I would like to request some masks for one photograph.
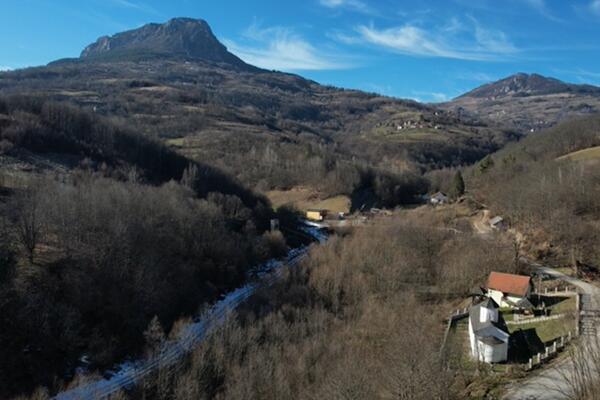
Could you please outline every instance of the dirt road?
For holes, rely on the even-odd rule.
[[[492,229],[489,223],[490,219],[490,210],[483,210],[481,214],[476,216],[472,221],[472,225],[474,229],[478,234],[483,235],[487,235],[492,233]]]

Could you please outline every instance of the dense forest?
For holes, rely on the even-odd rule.
[[[280,399],[284,398],[371,399],[381,398],[424,399],[460,399],[469,397],[470,379],[446,367],[439,353],[444,328],[440,322],[448,313],[454,301],[469,293],[471,287],[485,279],[489,271],[514,271],[516,267],[511,242],[494,243],[494,251],[489,251],[491,243],[468,232],[457,236],[449,228],[469,228],[456,223],[456,215],[447,212],[433,213],[422,211],[401,213],[398,217],[331,238],[327,244],[314,249],[306,262],[273,287],[262,290],[224,326],[211,335],[180,368],[162,370],[134,391],[116,398],[175,399]]]
[[[289,226],[295,224],[292,210],[273,211],[267,200],[247,189],[228,174],[192,160],[113,120],[41,97],[13,96],[0,99],[0,187],[1,254],[0,277],[0,318],[4,327],[0,335],[0,397],[40,384],[56,389],[69,380],[83,355],[99,370],[143,351],[144,332],[153,317],[168,331],[177,319],[194,314],[221,294],[245,282],[249,268],[267,259],[284,255],[288,247],[298,244],[298,239],[267,232],[270,218],[276,217]],[[329,167],[322,172],[333,193],[369,192],[385,207],[409,202],[428,190],[427,180],[413,171],[400,174],[388,173],[363,165],[329,157]],[[305,166],[308,173],[316,172]]]
[[[200,307],[244,282],[249,268],[267,259],[284,255],[288,245],[282,234],[266,232],[271,218],[276,216],[267,201],[246,189],[224,173],[189,160],[158,143],[115,126],[93,115],[37,98],[16,97],[0,100],[0,134],[2,169],[0,215],[0,398],[25,390],[35,384],[56,387],[72,373],[81,355],[86,355],[96,368],[105,368],[127,356],[134,356],[143,350],[143,332],[155,316],[168,329],[179,317],[195,314]]]

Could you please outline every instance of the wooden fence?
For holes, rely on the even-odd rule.
[[[550,289],[546,288],[545,287],[543,291],[536,291],[533,295],[556,296],[570,296],[574,295],[578,293],[577,288],[574,286],[566,286],[563,288],[555,287],[554,289]]]
[[[559,319],[566,317],[566,314],[557,314],[555,315],[545,316],[526,318],[520,319],[516,319],[512,321],[506,321],[507,326],[508,325],[524,325],[533,323]],[[515,314],[515,316],[517,315],[519,314]]]
[[[527,366],[527,370],[531,370],[541,365],[551,359],[569,343],[573,340],[573,336],[570,331],[567,336],[562,336],[554,341],[551,346],[546,346],[544,352],[539,353],[529,359]]]

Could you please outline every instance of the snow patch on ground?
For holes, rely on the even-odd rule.
[[[216,303],[204,314],[183,329],[176,340],[166,341],[157,355],[152,358],[136,361],[127,361],[104,373],[105,378],[58,394],[54,399],[59,400],[92,399],[100,399],[105,398],[123,389],[129,389],[142,379],[159,368],[167,367],[176,363],[203,341],[209,331],[223,324],[231,312],[247,299],[261,286],[270,286],[282,276],[285,265],[289,268],[296,266],[308,253],[309,246],[289,250],[287,257],[283,260],[270,260],[256,268],[252,269],[252,274],[261,279],[249,283],[228,293],[225,297]],[[317,227],[306,225],[301,229],[322,244],[327,240],[327,234]]]

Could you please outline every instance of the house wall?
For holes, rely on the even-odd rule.
[[[503,304],[503,299],[502,301],[504,294],[501,292],[496,290],[490,289],[488,289],[488,297],[492,298],[500,307],[503,307],[502,302]]]
[[[321,221],[323,220],[323,216],[321,212],[317,211],[307,211],[306,214],[307,219],[315,221]]]
[[[496,363],[503,362],[507,360],[508,350],[508,343],[506,342],[494,345],[485,344],[480,341],[476,341],[479,349],[479,361],[490,363]]]
[[[510,295],[506,296],[506,299],[504,297],[504,293],[492,289],[488,289],[488,296],[492,298],[500,307],[512,307],[512,305],[505,300],[508,300],[514,303],[518,303],[519,301],[523,300],[523,297],[516,296]],[[529,297],[530,293],[530,288],[526,296]]]
[[[510,301],[510,302],[517,303],[525,298],[522,297],[509,295],[510,296],[506,296],[506,299]],[[509,303],[505,302],[506,306],[509,307],[510,305]]]
[[[471,357],[473,358],[477,358],[476,337],[475,337],[471,321],[471,318],[469,318],[469,322],[468,331],[469,335],[470,347]]]
[[[509,333],[502,330],[491,324],[486,327],[479,330],[476,337],[473,327],[474,319],[476,323],[488,321],[498,321],[498,310],[494,308],[490,309],[484,307],[480,307],[480,311],[478,315],[472,312],[469,318],[468,330],[470,346],[470,351],[471,357],[479,361],[490,363],[502,362],[507,360],[508,351]],[[493,336],[504,343],[491,345],[481,342],[480,337]],[[496,291],[496,296],[503,294]]]
[[[468,333],[469,334],[470,350],[471,357],[480,361],[490,363],[507,361],[509,334],[495,327],[492,326],[479,333],[485,336],[494,336],[505,343],[493,346],[487,345],[479,341],[474,332],[471,318],[469,318]]]

